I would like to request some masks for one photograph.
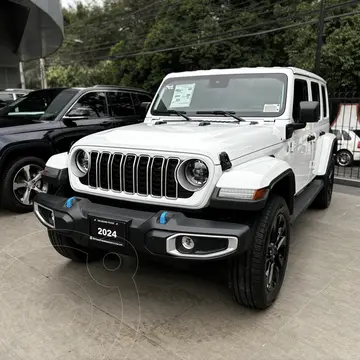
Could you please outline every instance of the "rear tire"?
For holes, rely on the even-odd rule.
[[[284,199],[280,196],[274,195],[268,201],[260,216],[253,225],[252,229],[254,238],[252,248],[246,253],[233,259],[229,265],[229,283],[234,299],[240,304],[249,307],[259,309],[264,309],[273,304],[279,294],[285,274],[288,256],[290,239],[290,217],[288,208]]]
[[[332,198],[334,180],[335,166],[335,159],[333,155],[328,166],[327,172],[325,176],[323,178],[324,182],[324,186],[323,188],[315,199],[312,205],[312,207],[319,209],[324,209],[328,208],[331,202]]]
[[[351,152],[347,150],[343,149],[341,150],[339,150],[336,155],[336,162],[339,166],[346,167],[351,166],[353,162],[353,156]]]
[[[77,262],[81,262],[84,263],[89,262],[96,261],[102,258],[103,254],[100,250],[92,249],[88,249],[77,244],[70,238],[57,232],[52,230],[48,230],[49,239],[55,250],[62,256]]]

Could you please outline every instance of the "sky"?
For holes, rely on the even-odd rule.
[[[68,7],[75,4],[78,1],[82,1],[80,2],[87,3],[93,1],[91,0],[61,0],[62,6],[64,7]],[[96,0],[100,3],[102,1],[100,0]]]

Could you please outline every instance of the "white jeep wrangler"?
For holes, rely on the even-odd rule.
[[[279,68],[247,68],[176,73],[165,77],[143,123],[106,131],[85,137],[74,144],[69,153],[57,154],[48,160],[44,174],[46,181],[62,190],[54,194],[39,194],[35,200],[34,211],[39,220],[48,228],[50,241],[61,255],[77,261],[92,261],[104,256],[103,250],[122,252],[133,250],[158,256],[200,261],[226,259],[231,290],[236,301],[246,306],[263,309],[271,305],[278,295],[285,275],[290,243],[290,224],[310,205],[326,209],[331,202],[334,174],[334,154],[336,150],[336,137],[329,132],[329,109],[326,82],[317,75],[299,69]]]

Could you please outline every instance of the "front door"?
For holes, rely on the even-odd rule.
[[[72,108],[68,111],[62,120],[63,124],[62,129],[52,133],[51,138],[52,141],[59,152],[65,152],[69,150],[73,143],[74,143],[83,137],[106,129],[112,120],[110,116],[109,109],[105,92],[97,91],[90,91],[79,98]]]
[[[305,128],[294,131],[293,136],[288,141],[288,150],[290,154],[290,163],[293,169],[294,169],[296,185],[296,193],[300,192],[309,182],[309,177],[312,170],[312,163],[311,132],[312,124],[307,124]],[[293,116],[293,120],[295,122],[299,119],[300,111],[300,102],[305,101],[309,101],[309,84],[307,78],[297,77],[294,84]]]

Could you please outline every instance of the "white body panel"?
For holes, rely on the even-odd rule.
[[[65,153],[56,154],[49,158],[46,164],[46,166],[52,168],[61,170],[64,169],[68,168],[68,158],[69,160],[68,153],[63,152]]]
[[[291,168],[287,162],[271,157],[262,157],[257,159],[256,159],[237,166],[223,174],[217,183],[217,188],[247,189],[253,190],[254,189],[260,189],[268,187],[275,178]]]
[[[335,135],[329,133],[320,137],[317,142],[316,147],[316,152],[314,161],[314,165],[313,176],[320,176],[325,174],[327,170],[328,160],[332,153],[335,137]]]
[[[283,138],[279,130],[273,126],[264,125],[234,124],[235,123],[221,124],[213,124],[210,126],[199,127],[199,122],[186,122],[182,121],[164,125],[145,124],[145,123],[127,126],[117,129],[104,131],[81,139],[76,143],[76,147],[91,147],[95,149],[111,148],[115,150],[130,149],[131,152],[138,151],[146,154],[149,150],[171,156],[178,153],[189,154],[199,154],[210,158],[215,164],[219,164],[219,153],[226,151],[232,161],[250,153],[257,151],[282,142]],[[250,138],[256,138],[256,141],[249,141]]]

